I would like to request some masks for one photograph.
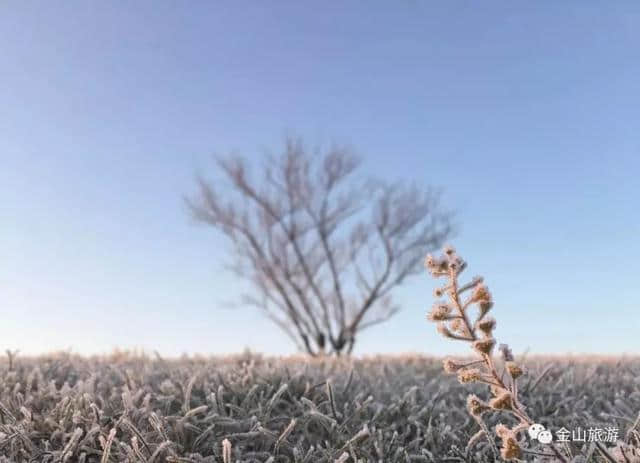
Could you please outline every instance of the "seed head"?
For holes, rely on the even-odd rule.
[[[453,270],[455,274],[455,275],[459,275],[466,267],[466,262],[459,257],[455,255],[448,256],[449,258],[449,269]]]
[[[501,449],[501,455],[504,460],[509,461],[521,458],[522,451],[515,437],[511,436],[504,440]]]
[[[485,335],[489,337],[494,329],[495,329],[496,323],[495,319],[491,317],[488,318],[480,320],[477,324],[477,328]]]
[[[512,361],[508,361],[506,364],[506,368],[509,374],[513,379],[517,379],[518,377],[522,376],[523,372],[522,368]]]
[[[460,383],[469,383],[477,381],[481,379],[482,375],[481,371],[475,368],[465,369],[466,370],[459,371],[458,375],[458,379]]]
[[[482,319],[489,311],[493,306],[493,302],[489,301],[482,301],[478,303],[479,309],[479,319]]]
[[[425,258],[424,263],[425,268],[428,270],[429,270],[433,267],[435,259],[432,254],[428,254]]]
[[[427,315],[427,319],[431,321],[442,321],[447,320],[450,313],[451,309],[446,303],[440,302],[436,302],[433,306],[431,310]]]
[[[431,255],[427,255],[425,262],[425,266],[432,276],[436,277],[445,276],[448,274],[449,264],[448,260],[443,258],[436,258]]]
[[[443,362],[443,367],[445,372],[450,374],[456,372],[462,368],[463,368],[463,365],[456,362],[453,359],[449,358],[445,358]]]
[[[507,344],[500,344],[499,347],[500,352],[502,357],[505,362],[512,361],[515,359],[511,350]]]
[[[467,408],[472,416],[478,417],[479,416],[486,411],[490,409],[489,405],[473,394],[467,397]]]
[[[471,300],[474,302],[491,302],[492,298],[487,286],[482,284],[478,284],[474,289],[471,296]]]
[[[512,394],[506,391],[490,400],[489,404],[493,409],[500,410],[512,410]]]
[[[478,353],[486,355],[490,355],[495,344],[495,339],[491,338],[488,338],[479,340],[473,342],[473,347]]]

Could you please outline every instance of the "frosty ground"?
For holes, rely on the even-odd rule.
[[[470,391],[486,396],[486,389],[459,384],[454,377],[442,374],[441,360],[419,356],[390,356],[350,359],[271,358],[253,354],[225,357],[167,359],[127,354],[89,359],[64,353],[36,358],[16,358],[10,366],[8,359],[0,362],[0,456],[1,462],[311,462],[492,462],[496,460],[489,440],[480,437],[470,448],[467,441],[481,428],[468,414],[464,403]],[[575,358],[538,358],[525,360],[527,374],[521,382],[521,399],[532,417],[549,429],[603,427],[619,429],[618,444],[627,443],[629,450],[640,445],[640,358]],[[592,442],[572,442],[565,446],[577,460],[608,461]],[[526,442],[528,447],[544,453],[543,444]],[[613,443],[604,444],[613,450]]]

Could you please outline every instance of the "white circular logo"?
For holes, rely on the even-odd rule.
[[[532,440],[538,440],[540,443],[547,444],[551,443],[553,439],[552,433],[548,430],[547,431],[543,425],[538,423],[534,423],[528,428],[528,432],[529,436]]]
[[[542,430],[544,431],[539,432],[537,437],[539,442],[543,443],[544,444],[548,444],[552,442],[553,438],[551,432],[547,430]]]
[[[531,439],[538,439],[538,437],[539,433],[545,430],[545,427],[542,425],[537,423],[533,423],[528,429],[528,433]]]

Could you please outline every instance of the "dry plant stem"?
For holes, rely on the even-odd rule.
[[[470,336],[472,340],[476,340],[477,337],[470,323],[467,315],[464,309],[460,303],[459,297],[459,293],[456,275],[454,270],[450,268],[449,274],[451,283],[450,296],[455,306],[459,313],[459,315],[463,321],[466,329]]]
[[[480,360],[461,364],[451,360],[445,360],[445,369],[450,372],[458,372],[460,382],[480,382],[490,386],[493,398],[489,402],[485,402],[475,396],[470,396],[468,402],[469,411],[482,428],[486,430],[486,426],[481,415],[490,409],[509,413],[520,422],[512,428],[500,425],[495,429],[503,444],[500,454],[503,459],[510,461],[517,460],[525,453],[541,456],[554,456],[563,463],[568,461],[554,444],[549,445],[553,455],[522,448],[517,438],[518,434],[534,423],[518,398],[517,378],[522,374],[522,368],[516,365],[508,349],[502,354],[505,361],[505,371],[499,374],[491,352],[496,343],[493,334],[495,319],[483,321],[493,305],[489,291],[483,284],[483,278],[475,278],[469,283],[459,286],[458,277],[466,265],[452,248],[446,248],[443,256],[439,258],[428,256],[425,264],[430,273],[435,277],[445,277],[448,281],[444,287],[436,289],[436,296],[448,295],[449,303],[437,302],[428,318],[439,323],[438,331],[447,338],[469,342],[480,357]],[[474,323],[470,322],[468,311],[475,303],[479,306],[479,313]],[[469,290],[473,291],[466,301],[461,301],[461,294]],[[479,364],[483,366],[483,371],[469,367]],[[508,370],[510,380],[505,382],[505,374]],[[490,442],[494,439],[485,431]]]
[[[454,269],[449,269],[450,289],[449,295],[459,315],[463,321],[466,329],[470,337],[473,342],[479,338],[471,324],[465,310],[470,304],[468,303],[463,306],[460,301],[457,277]],[[486,382],[506,390],[510,390],[504,383],[500,375],[498,375],[492,356],[484,353],[482,361],[486,366],[491,375],[494,382]],[[513,396],[514,407],[513,412],[519,419],[529,425],[534,423],[528,416],[517,399],[517,381],[513,379],[513,386],[511,389]],[[479,284],[481,280],[476,280],[478,283],[472,282],[462,288],[464,289],[470,289]]]

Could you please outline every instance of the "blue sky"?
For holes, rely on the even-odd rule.
[[[265,148],[276,149],[288,133],[300,135],[312,144],[336,141],[353,145],[363,158],[365,174],[445,187],[444,203],[456,210],[461,232],[452,242],[470,263],[469,275],[484,274],[496,298],[497,338],[520,352],[638,352],[637,334],[640,330],[640,220],[636,206],[640,195],[640,7],[639,3],[563,2],[338,2],[14,2],[0,4],[0,310],[0,346],[33,353],[70,348],[83,354],[135,347],[166,354],[235,352],[247,347],[270,353],[289,353],[294,347],[251,308],[228,309],[243,286],[222,268],[227,256],[225,241],[189,220],[181,198],[192,191],[195,172],[212,167],[211,156],[236,150],[257,159]],[[356,350],[361,353],[410,351],[441,354],[452,349],[423,318],[432,298],[433,283],[425,274],[395,293],[404,310],[385,326],[366,332]]]

